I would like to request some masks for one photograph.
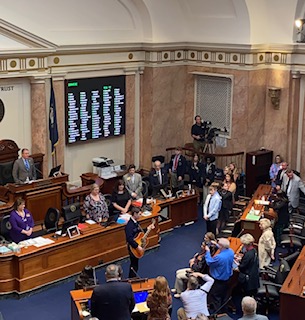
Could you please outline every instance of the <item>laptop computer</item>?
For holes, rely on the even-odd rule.
[[[106,227],[117,222],[119,215],[119,213],[112,215],[110,215],[107,221],[103,222],[101,222],[101,225]]]

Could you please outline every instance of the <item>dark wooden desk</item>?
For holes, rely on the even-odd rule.
[[[117,260],[128,256],[124,229],[125,225],[116,224],[106,228],[96,224],[94,225],[89,225],[80,236],[71,239],[67,237],[60,237],[56,240],[48,236],[55,241],[53,244],[38,248],[31,246],[27,248],[22,248],[20,253],[12,253],[0,255],[0,294],[13,292],[22,293],[31,290],[67,277],[80,272],[85,265],[90,265],[95,266]],[[141,225],[144,229],[151,223],[151,219],[154,218],[156,222],[156,226],[149,235],[149,243],[148,248],[153,248],[159,246],[158,242],[159,238],[158,213],[160,208],[155,205],[152,216],[140,218]]]
[[[159,223],[160,227],[160,232],[165,232],[170,230],[177,226],[193,221],[198,221],[198,196],[196,193],[195,195],[183,196],[177,199],[169,200],[156,200],[157,205],[161,207],[161,210],[167,207],[168,213],[168,219]]]
[[[91,298],[93,290],[84,291],[82,290],[72,290],[74,291],[70,291],[71,303],[71,320],[81,320],[85,319],[82,313],[83,309],[83,305],[87,303],[90,298]],[[148,280],[136,283],[131,283],[132,288],[133,292],[145,291],[149,292],[153,290],[155,279],[146,279]]]
[[[271,192],[271,185],[267,185],[261,184],[257,189],[248,204],[248,205],[244,211],[241,218],[241,229],[245,229],[244,230],[243,234],[248,233],[249,233],[254,237],[257,242],[262,233],[259,227],[259,221],[257,221],[247,220],[247,216],[252,207],[253,206],[255,210],[260,210],[260,216],[264,213],[265,217],[269,219],[273,217],[268,216],[268,213],[264,211],[264,207],[263,205],[255,204],[255,200],[261,199],[263,195],[267,199]]]
[[[304,311],[305,303],[305,297],[303,294],[305,287],[305,246],[301,252],[298,258],[294,264],[285,281],[280,291],[280,319],[286,320],[287,319],[301,319]]]

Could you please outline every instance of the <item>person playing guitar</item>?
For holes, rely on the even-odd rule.
[[[143,230],[139,224],[138,220],[141,216],[141,208],[137,207],[132,207],[131,212],[131,216],[128,222],[125,227],[125,232],[128,249],[130,260],[129,278],[137,277],[139,258],[143,256],[148,242],[147,237],[148,233],[154,228],[154,222],[148,226],[146,234],[144,234]]]

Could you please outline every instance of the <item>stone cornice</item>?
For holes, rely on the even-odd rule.
[[[42,73],[54,74],[59,73],[89,72],[101,70],[117,70],[121,72],[127,68],[175,66],[182,65],[191,65],[244,70],[252,70],[266,68],[282,69],[305,72],[305,44],[291,44],[287,45],[269,44],[244,45],[228,44],[214,44],[182,42],[180,43],[153,44],[147,43],[137,43],[106,45],[66,46],[43,48],[31,48],[24,50],[4,51],[0,53],[0,78],[19,76],[36,76]]]

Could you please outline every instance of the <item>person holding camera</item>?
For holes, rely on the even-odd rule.
[[[198,152],[199,152],[203,150],[205,146],[205,127],[200,115],[196,115],[195,118],[195,124],[192,126],[191,131],[191,135],[194,140],[193,139],[193,143],[194,149]]]
[[[203,274],[199,272],[193,272],[188,279],[187,288],[184,292],[181,293],[181,300],[183,304],[183,307],[179,308],[177,314],[178,320],[196,319],[196,317],[200,314],[207,316],[209,316],[209,313],[207,305],[207,296],[214,282],[213,278],[206,274]],[[199,286],[199,279],[205,282],[202,286]]]
[[[192,272],[198,272],[203,273],[207,272],[207,265],[205,259],[205,245],[209,246],[212,257],[216,253],[217,249],[215,240],[215,236],[212,232],[207,232],[204,237],[204,241],[202,242],[200,252],[197,252],[189,261],[189,268],[184,268],[176,270],[176,277],[174,289],[170,290],[174,293],[174,298],[180,298],[182,292],[185,288],[185,284]]]

